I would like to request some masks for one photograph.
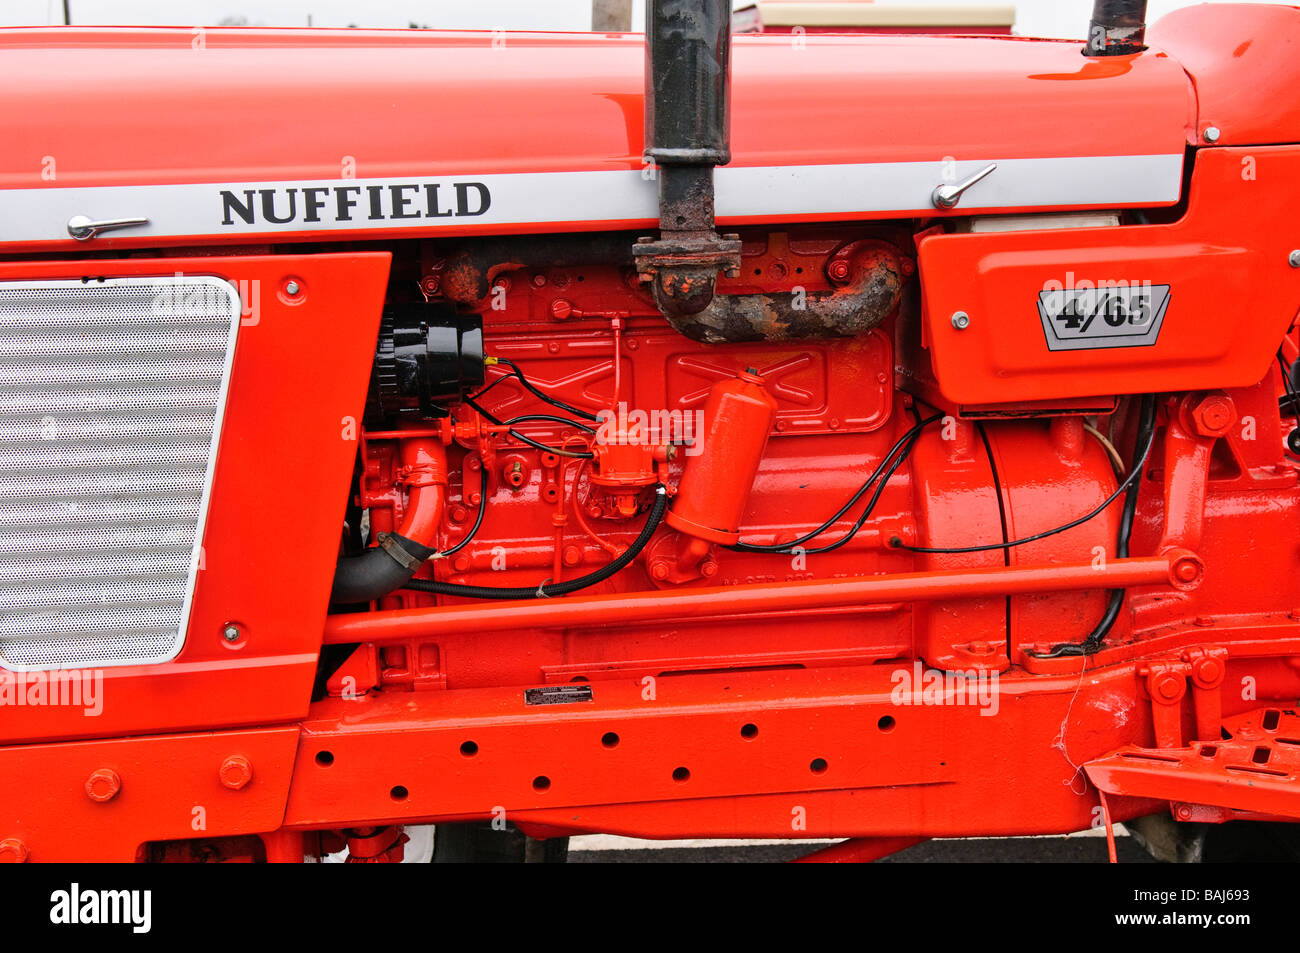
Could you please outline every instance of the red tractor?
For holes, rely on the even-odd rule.
[[[840,838],[828,857],[874,858],[927,837],[1060,833],[1124,822],[1188,856],[1247,838],[1285,852],[1300,809],[1300,403],[1294,323],[1300,303],[1300,99],[1295,96],[1300,9],[1263,5],[1201,5],[1145,26],[1145,2],[1098,0],[1085,43],[982,36],[731,35],[727,0],[654,0],[644,36],[346,30],[0,29],[0,777],[34,781],[0,785],[0,860],[299,860],[347,851],[350,861],[399,861],[410,825],[435,825],[435,859],[561,859],[567,836]]]

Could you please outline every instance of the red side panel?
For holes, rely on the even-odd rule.
[[[239,330],[189,630],[184,648],[174,662],[103,670],[98,714],[83,706],[7,706],[0,722],[0,739],[10,742],[273,723],[304,717],[310,697],[359,429],[389,267],[389,253],[290,256],[186,258],[0,264],[0,280],[97,276],[198,274],[219,276],[239,283],[247,312]],[[244,635],[232,644],[222,636],[227,623],[237,623]],[[291,277],[301,289],[295,298],[283,291]]]
[[[939,388],[949,400],[969,404],[1248,386],[1261,380],[1300,304],[1300,271],[1287,263],[1295,243],[1292,208],[1285,202],[1283,185],[1300,177],[1300,148],[1274,147],[1254,149],[1205,149],[1198,151],[1186,216],[1171,224],[1002,233],[934,235],[919,241],[926,338]],[[1039,297],[1050,289],[1100,287],[1108,284],[1169,290],[1161,324],[1139,339],[1099,336],[1106,316],[1071,327],[1042,316]]]

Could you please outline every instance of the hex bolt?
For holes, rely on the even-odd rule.
[[[224,626],[222,634],[224,639],[228,642],[236,642],[241,638],[242,634],[241,629],[236,625],[231,623]]]
[[[1208,143],[1215,143],[1220,139],[1221,133],[1220,129],[1215,126],[1207,126],[1202,135],[1204,140]]]
[[[121,780],[117,772],[109,768],[100,768],[92,772],[85,783],[85,790],[87,795],[91,800],[102,803],[110,801],[116,797],[121,788]]]
[[[1192,409],[1192,422],[1197,432],[1204,436],[1221,436],[1237,419],[1237,410],[1229,398],[1220,394],[1210,394],[1201,398]]]
[[[1300,249],[1296,249],[1289,252],[1288,261],[1289,265],[1293,268],[1300,268]]]
[[[952,327],[958,330],[965,330],[970,324],[970,317],[965,311],[958,311],[953,313],[951,320]]]
[[[222,784],[232,790],[240,790],[252,780],[253,770],[251,763],[246,757],[239,755],[233,755],[226,758],[222,763],[219,769],[219,777]]]
[[[300,292],[300,286],[297,281],[290,280],[285,286],[286,293],[291,296],[297,296]]]

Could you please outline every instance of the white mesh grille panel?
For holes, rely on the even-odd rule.
[[[184,642],[227,383],[240,316],[240,298],[230,284],[216,277],[0,282],[0,666],[12,669],[110,666],[164,661],[175,656]]]

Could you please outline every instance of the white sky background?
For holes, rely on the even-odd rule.
[[[70,0],[73,24],[211,25],[228,16],[245,16],[252,25],[279,26],[306,26],[310,15],[314,26],[406,27],[411,21],[437,28],[545,30],[588,30],[591,22],[591,0]],[[1093,0],[1017,0],[1016,34],[1081,39],[1085,33]],[[62,22],[62,0],[0,0],[0,25],[42,25]],[[1193,5],[1189,0],[1149,0],[1148,23],[1176,8]],[[642,0],[634,0],[634,29],[643,24]],[[935,0],[879,0],[890,3],[931,2]],[[974,0],[945,0],[961,5]],[[978,0],[982,2],[1009,2],[1005,0]]]

